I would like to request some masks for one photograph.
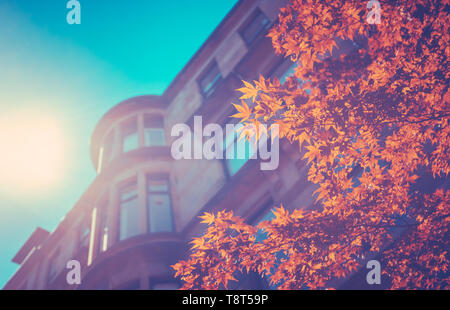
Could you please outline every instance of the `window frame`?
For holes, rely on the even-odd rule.
[[[118,220],[117,218],[118,224],[117,228],[118,233],[117,238],[119,243],[120,242],[130,238],[134,237],[140,234],[139,229],[139,192],[138,181],[136,177],[128,180],[120,184],[118,187],[117,196],[118,194]],[[122,239],[122,226],[121,228],[122,220],[122,216],[123,204],[131,201],[136,199],[136,204],[138,215],[138,220],[136,226],[138,229],[138,233],[133,235],[127,235]],[[131,197],[124,199],[122,197],[124,189],[131,186],[135,186],[136,194]]]
[[[137,116],[133,116],[133,117],[127,119],[121,122],[119,126],[120,147],[120,151],[122,154],[127,153],[134,150],[139,148],[139,132]],[[135,136],[137,142],[135,147],[125,150],[125,139],[132,136]]]
[[[199,89],[200,92],[204,98],[210,98],[217,90],[220,86],[224,80],[224,76],[223,76],[219,66],[217,62],[214,58],[205,68],[202,72],[197,79],[197,82]],[[203,82],[213,69],[217,69],[218,73],[218,75],[216,75],[211,83],[213,83],[211,87],[210,88],[206,90],[203,86]]]
[[[101,165],[102,170],[111,162],[114,156],[115,133],[113,128],[105,135],[102,141],[101,147],[103,150],[102,159],[100,163],[100,159],[98,165]],[[100,158],[100,153],[99,156]]]
[[[228,147],[226,144],[227,136],[226,129],[224,133],[223,157],[222,161],[224,166],[225,172],[228,179],[232,178],[239,173],[252,158],[251,158],[254,154],[255,151],[258,152],[257,148],[256,151],[250,144],[250,142],[246,142],[246,146],[247,145],[252,148],[252,149],[249,149],[249,157],[236,172],[232,173],[231,172],[229,166],[229,159],[226,158],[227,151]],[[235,143],[239,138],[238,132],[233,140],[232,145],[234,142],[234,155],[237,155],[237,143]],[[240,124],[236,119],[233,123],[227,123],[223,126],[225,129],[227,124],[232,124],[236,126]],[[235,159],[230,159],[233,160],[242,160],[244,159],[233,158]],[[245,152],[247,155],[247,146]],[[253,153],[250,151],[253,149]]]
[[[156,114],[144,114],[144,146],[147,147],[163,147],[167,146],[167,139],[164,124],[164,116]],[[163,142],[162,144],[158,144],[152,145],[151,143],[151,139],[148,139],[148,138],[147,134],[148,130],[159,130],[162,134]]]
[[[251,47],[262,37],[268,32],[271,27],[272,27],[273,23],[261,9],[258,6],[249,16],[240,28],[238,32],[242,39],[245,43],[247,47]],[[260,27],[257,32],[252,35],[249,40],[245,32],[246,32],[253,23],[257,21],[260,16],[264,18],[262,19],[268,21],[266,26]]]
[[[91,220],[92,222],[91,216],[88,216],[92,213],[87,211],[85,215],[84,215],[79,227],[78,234],[77,250],[78,254],[81,250],[85,249],[89,249],[90,236],[91,232]],[[83,244],[86,242],[88,244]]]
[[[170,179],[169,175],[165,174],[147,174],[145,179],[146,181],[146,188],[145,192],[146,198],[147,225],[147,233],[169,233],[176,232],[176,227],[175,223],[172,196],[171,188]],[[171,230],[163,231],[154,231],[151,224],[151,219],[150,196],[151,194],[162,195],[167,195],[169,203],[169,212],[170,218]],[[165,181],[167,185],[167,191],[159,190],[150,190],[149,185],[151,181]]]
[[[94,251],[97,255],[102,253],[106,251],[107,249],[107,245],[105,250],[103,250],[104,246],[105,234],[107,237],[106,241],[107,240],[109,239],[108,218],[107,216],[108,212],[109,201],[108,201],[107,197],[105,197],[96,205],[98,205],[98,209],[97,216],[98,220],[96,236],[97,241],[96,248]]]

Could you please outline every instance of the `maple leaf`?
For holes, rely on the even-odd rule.
[[[245,87],[240,88],[237,90],[243,93],[243,95],[239,98],[242,99],[247,99],[252,98],[252,102],[255,102],[255,98],[257,97],[258,93],[258,89],[257,89],[251,84],[245,81],[241,81],[244,83]]]
[[[232,105],[240,112],[231,116],[231,117],[236,118],[240,118],[242,123],[243,122],[246,121],[251,116],[252,112],[251,110],[245,102],[245,101],[242,100],[242,106],[234,104]]]
[[[335,258],[335,253],[334,252],[330,252],[329,255],[328,255],[331,260],[333,261],[337,260]]]
[[[205,240],[202,238],[196,238],[191,241],[192,245],[193,243],[192,249],[193,249],[197,248],[202,249],[204,248]]]
[[[304,156],[303,158],[307,158],[308,159],[307,163],[309,164],[312,161],[316,159],[320,159],[320,152],[319,148],[314,145],[308,145],[306,147],[308,151]]]
[[[448,282],[437,274],[449,271],[448,248],[450,190],[436,189],[433,178],[449,176],[450,166],[447,153],[450,148],[449,100],[447,66],[450,14],[437,1],[431,0],[426,11],[415,1],[383,2],[383,22],[375,28],[366,22],[365,3],[338,0],[334,2],[307,0],[292,0],[283,8],[268,35],[277,54],[296,62],[295,77],[282,84],[277,80],[266,79],[261,75],[253,84],[243,80],[241,100],[252,99],[251,109],[244,100],[241,105],[234,105],[238,113],[232,116],[244,123],[240,138],[260,137],[259,124],[263,121],[279,127],[278,137],[299,143],[300,154],[291,154],[284,165],[293,171],[280,171],[279,176],[307,172],[307,179],[315,185],[316,204],[303,209],[301,205],[280,206],[274,210],[274,218],[253,227],[228,211],[219,211],[217,215],[205,214],[200,218],[210,226],[201,239],[196,239],[189,259],[173,266],[177,274],[185,283],[184,288],[207,289],[227,288],[228,283],[238,271],[254,271],[269,278],[270,283],[280,289],[325,288],[337,278],[342,278],[363,267],[360,262],[370,251],[382,259],[383,273],[391,278],[391,288],[448,289]],[[306,190],[293,201],[293,187],[289,192],[289,201],[306,202]],[[265,232],[265,239],[259,242],[256,233]],[[403,220],[408,223],[403,230],[397,228]],[[340,42],[353,42],[354,49]],[[300,162],[301,151],[306,162]],[[417,11],[423,16],[410,14]]]
[[[204,215],[198,217],[202,219],[201,223],[205,223],[209,225],[210,225],[214,222],[215,218],[214,214],[206,212],[205,211]]]
[[[301,150],[303,142],[306,141],[310,144],[311,144],[309,134],[304,131],[302,132],[301,132],[298,138],[299,140],[299,146],[300,150]]]

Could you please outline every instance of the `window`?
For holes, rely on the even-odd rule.
[[[270,28],[271,24],[270,20],[258,9],[252,13],[245,26],[241,31],[241,35],[246,43],[250,45],[256,41],[260,35],[263,35]]]
[[[101,173],[103,167],[107,165],[111,160],[113,155],[114,139],[114,131],[111,131],[106,137],[103,142],[102,146],[100,147],[99,152],[97,167],[97,173]]]
[[[120,241],[125,239],[139,234],[139,215],[138,194],[136,181],[121,188],[120,193]]]
[[[107,201],[103,201],[100,205],[98,215],[98,232],[97,239],[98,249],[97,247],[98,252],[103,252],[107,250],[108,241],[108,237],[107,216],[107,211],[108,203]]]
[[[239,129],[243,125],[239,124],[234,127],[234,130],[230,133],[227,129],[226,137],[224,143],[224,147],[225,153],[224,158],[226,158],[226,165],[228,173],[231,176],[235,175],[254,154],[254,148],[251,143],[243,138],[239,140],[240,133]]]
[[[199,86],[202,93],[205,97],[209,97],[216,89],[222,79],[221,73],[217,64],[214,60],[200,77],[199,82]]]
[[[286,82],[287,78],[293,76],[295,72],[295,68],[297,67],[297,63],[292,63],[294,64],[291,64],[281,77],[279,79],[280,83],[283,84]]]
[[[90,218],[89,216],[85,216],[85,217],[80,228],[79,246],[79,250],[80,249],[88,248],[89,244],[90,230]]]
[[[174,230],[172,211],[169,187],[169,181],[167,176],[149,176],[147,179],[147,202],[148,218],[149,232],[170,232]]]
[[[255,225],[257,225],[264,221],[270,221],[275,218],[274,212],[276,208],[272,207],[267,211],[267,208],[265,208],[265,212],[262,216],[256,223]],[[255,242],[261,242],[267,238],[267,232],[262,229],[259,229],[257,232],[256,238]],[[270,205],[272,206],[272,202]]]
[[[144,119],[144,124],[145,146],[166,146],[163,117],[159,116],[148,116],[146,115]]]
[[[138,138],[137,125],[137,121],[134,117],[134,119],[128,121],[123,124],[122,124],[121,128],[122,146],[122,152],[127,152],[137,148],[138,146]]]
[[[90,213],[86,213],[79,227],[78,236],[78,241],[77,248],[75,253],[76,255],[76,259],[84,264],[88,262],[89,246],[90,241],[91,223],[91,218]]]
[[[266,221],[270,221],[274,219],[275,215],[274,213],[275,209],[274,204],[271,199],[268,203],[266,203],[258,217],[257,217],[251,221],[252,225],[256,226],[260,224],[261,222]],[[263,229],[258,229],[255,240],[256,243],[263,242],[268,236],[267,232]],[[275,266],[277,266],[281,263],[280,259],[286,259],[287,257],[281,250],[275,254],[276,256]],[[277,289],[277,285],[270,284],[270,277],[264,274],[263,278],[265,281],[268,288],[273,290]]]

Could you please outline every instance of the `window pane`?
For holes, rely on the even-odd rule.
[[[125,201],[136,196],[137,196],[137,188],[136,184],[132,184],[122,188],[121,193],[121,201]]]
[[[121,189],[120,199],[121,203],[120,208],[120,240],[122,240],[139,234],[139,229],[138,225],[139,221],[139,211],[137,191],[137,187],[135,183],[133,183]]]
[[[125,152],[132,150],[138,147],[138,143],[137,122],[137,118],[133,118],[121,124],[121,128],[120,128],[122,140],[122,151]]]
[[[108,246],[108,229],[109,228],[105,227],[102,232],[103,232],[102,238],[101,241],[101,246],[100,251],[103,252],[107,250]]]
[[[297,68],[297,63],[295,63],[291,65],[280,78],[279,80],[281,84],[284,84],[286,82],[287,78],[293,75],[294,75],[295,71],[296,66]]]
[[[90,228],[88,227],[84,227],[83,231],[81,232],[80,241],[80,247],[88,247],[89,243]]]
[[[255,225],[257,225],[264,221],[270,221],[275,218],[274,212],[276,208],[272,208],[264,214]],[[261,229],[260,228],[257,232],[256,238],[255,242],[260,242],[266,239],[267,237],[267,233],[265,230]]]
[[[136,149],[138,146],[138,136],[137,132],[135,132],[124,137],[123,142],[123,146],[122,150],[123,152],[127,152],[131,150]]]
[[[240,132],[236,132],[241,126],[236,126],[234,133],[229,135],[225,139],[225,143],[226,153],[225,155],[227,168],[230,175],[232,176],[237,173],[254,154],[254,148],[251,143],[243,138],[239,139]],[[231,153],[234,157],[232,160],[230,157]]]
[[[227,165],[229,172],[231,176],[235,175],[245,164],[248,160],[249,159],[229,159],[231,160],[227,160]]]
[[[235,128],[234,132],[226,135],[224,145],[224,149],[228,149],[231,145],[232,146],[236,139],[239,135],[238,129],[242,127],[243,126],[239,124],[238,126],[235,126]]]
[[[173,231],[172,216],[170,198],[168,194],[154,194],[150,193],[148,196],[148,212],[150,228],[150,232],[168,232]]]
[[[98,252],[102,252],[106,251],[107,247],[108,238],[107,217],[106,218],[107,208],[107,202],[100,207],[98,215],[99,219],[97,238],[98,242],[96,243],[98,244],[97,248]]]
[[[144,127],[147,128],[164,128],[164,121],[163,116],[159,115],[145,115],[144,118]]]
[[[246,140],[243,138],[238,141],[238,138],[236,138],[235,143],[235,151],[234,149],[235,154],[235,158],[248,160],[253,155],[254,151],[253,152],[253,147],[250,142],[251,141]]]
[[[165,138],[165,134],[163,129],[161,128],[146,128],[145,131],[145,145],[148,146],[164,146],[166,145]]]
[[[206,96],[208,96],[212,94],[220,81],[221,81],[222,77],[219,69],[216,63],[214,63],[208,70],[201,79],[200,82],[200,86],[202,93]]]
[[[257,38],[258,36],[270,28],[270,23],[269,19],[259,10],[254,13],[252,17],[253,18],[252,20],[242,32],[242,35],[246,43],[249,44],[253,43]]]
[[[121,203],[120,218],[120,241],[125,239],[139,234],[138,221],[139,223],[138,201],[137,197],[135,198]]]
[[[148,192],[168,192],[169,188],[168,181],[166,180],[156,180],[148,179]]]

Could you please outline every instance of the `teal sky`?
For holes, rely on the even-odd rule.
[[[147,94],[161,94],[238,0],[81,0],[81,25],[67,25],[66,20],[66,0],[0,0],[0,133],[1,146],[0,153],[0,287],[2,287],[18,267],[11,259],[37,226],[53,231],[63,217],[73,206],[96,175],[89,158],[89,143],[91,134],[96,124],[103,114],[120,101],[133,96]],[[56,175],[53,179],[32,189],[24,185],[31,181],[20,167],[26,167],[27,156],[18,145],[22,140],[13,135],[21,130],[35,135],[38,130],[29,119],[40,119],[59,128],[58,134],[63,161],[48,167],[49,175]],[[41,146],[51,148],[57,146],[45,140]],[[33,158],[34,150],[28,150],[29,156]]]

